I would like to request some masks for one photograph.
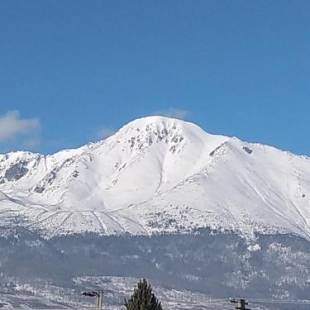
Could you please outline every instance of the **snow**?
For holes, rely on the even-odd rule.
[[[73,280],[74,284],[74,288],[61,287],[48,283],[41,283],[38,281],[32,285],[27,283],[21,283],[17,284],[14,290],[8,290],[4,293],[0,291],[1,302],[4,309],[94,309],[94,299],[92,298],[81,296],[81,292],[85,291],[85,287],[89,290],[102,290],[104,295],[103,304],[103,309],[116,310],[125,310],[124,303],[124,299],[129,299],[140,278],[100,276],[96,277],[78,277]],[[197,292],[193,292],[186,290],[178,290],[170,288],[166,288],[155,284],[152,288],[156,296],[160,301],[164,309],[184,310],[215,309],[227,310],[233,308],[228,298],[211,298],[211,296]],[[260,310],[264,310],[271,309],[266,302],[255,303],[251,302],[251,309]],[[305,307],[299,309],[306,309],[308,303],[298,302]]]
[[[0,223],[7,223],[9,217],[20,216],[34,229],[43,230],[47,236],[72,233],[93,232],[109,235],[126,233],[143,234],[188,232],[205,227],[226,230],[232,230],[253,237],[255,232],[288,232],[310,238],[310,161],[308,157],[295,155],[265,145],[248,143],[235,138],[208,134],[195,124],[175,119],[156,116],[138,119],[129,123],[108,139],[71,150],[66,150],[47,156],[25,152],[17,152],[0,155]]]

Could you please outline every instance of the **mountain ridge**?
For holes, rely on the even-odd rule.
[[[51,155],[44,155],[27,152],[16,152],[0,155],[0,224],[11,222],[20,217],[24,219],[30,229],[41,229],[48,236],[63,234],[90,232],[102,234],[143,234],[190,232],[205,227],[238,231],[244,234],[253,236],[257,231],[267,233],[271,231],[290,232],[310,238],[310,210],[308,198],[310,194],[310,159],[305,156],[300,156],[265,145],[243,142],[237,138],[209,134],[193,123],[165,117],[153,116],[135,120],[124,126],[113,135],[102,141],[88,144],[77,149],[64,150]]]

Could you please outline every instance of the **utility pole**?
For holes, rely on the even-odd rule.
[[[96,297],[96,310],[102,310],[103,298],[103,291],[101,290],[97,291],[85,292],[82,293],[83,296],[93,297]]]
[[[99,294],[98,299],[98,310],[102,310],[103,300],[103,291],[101,290],[99,291],[98,292],[98,296]]]
[[[250,308],[246,308],[246,307],[248,304],[248,302],[244,299],[240,299],[238,300],[234,299],[230,299],[230,302],[238,305],[235,308],[235,309],[240,310],[251,310]]]

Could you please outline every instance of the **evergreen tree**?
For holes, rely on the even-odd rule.
[[[161,304],[155,296],[153,292],[152,293],[152,288],[150,284],[144,279],[140,280],[137,286],[138,287],[134,289],[134,292],[130,298],[130,299],[125,301],[125,306],[127,310],[162,310],[162,308]]]

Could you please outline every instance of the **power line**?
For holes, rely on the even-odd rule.
[[[250,299],[251,302],[256,303],[260,303],[277,304],[293,304],[306,305],[310,304],[310,300],[283,300],[265,299]]]
[[[306,305],[310,304],[310,300],[296,300],[292,299],[290,300],[286,300],[266,299],[248,298],[247,297],[247,301],[250,303],[259,303],[278,304],[295,304]],[[227,300],[235,300],[231,298],[226,297],[228,298],[213,298],[208,301],[205,301],[205,303],[210,303],[227,302]],[[237,300],[241,300],[239,299],[237,298]]]

